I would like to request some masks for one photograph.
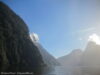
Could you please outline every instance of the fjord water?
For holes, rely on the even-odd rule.
[[[44,74],[42,75],[66,75],[67,73],[62,66],[57,66],[54,68],[49,69],[49,71],[48,71]]]

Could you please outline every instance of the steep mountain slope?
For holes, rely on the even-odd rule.
[[[83,63],[88,66],[88,65],[92,65],[90,66],[95,65],[100,65],[100,60],[98,60],[100,56],[100,45],[98,45],[93,42],[89,42],[84,52],[82,58],[83,56],[82,60],[83,58]]]
[[[43,60],[44,61],[47,66],[48,64],[48,67],[52,67],[60,65],[56,59],[50,54],[48,53],[46,49],[44,49],[42,45],[38,42],[37,42],[36,37],[33,32],[30,36],[34,44],[36,45],[40,52],[42,56]]]
[[[38,73],[42,70],[40,70],[44,65],[44,61],[43,63],[42,57],[40,53],[38,48],[33,44],[29,36],[29,33],[28,28],[22,19],[12,11],[9,7],[4,4],[5,3],[0,2],[0,71],[17,72],[34,72],[35,75],[40,75],[41,73],[40,74]]]
[[[89,42],[82,56],[81,63],[83,67],[82,66],[83,73],[85,73],[89,75],[100,75],[100,70],[99,72],[100,68],[100,45],[97,45],[97,44],[93,42]]]

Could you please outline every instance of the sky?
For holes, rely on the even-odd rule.
[[[71,51],[75,49],[79,49],[79,48],[83,50],[87,44],[89,38],[93,35],[93,37],[98,36],[100,36],[100,1],[98,0],[0,0],[4,2],[23,19],[29,28],[30,34],[34,32],[39,38],[39,43],[51,54],[55,57],[57,58],[58,57],[66,55],[71,52]]]

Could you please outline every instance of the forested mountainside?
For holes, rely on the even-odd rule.
[[[23,20],[16,14],[6,5],[4,3],[0,2],[0,72],[26,72],[24,71],[29,72],[34,72],[34,75],[40,75],[42,71],[41,69],[44,69],[41,67],[45,66],[45,63],[44,63],[40,53],[38,49],[32,42],[29,36],[29,31],[27,26]]]

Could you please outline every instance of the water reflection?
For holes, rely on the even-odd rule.
[[[63,68],[62,66],[58,66],[54,67],[46,68],[45,67],[43,75],[66,75],[66,73]]]

